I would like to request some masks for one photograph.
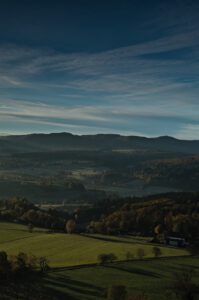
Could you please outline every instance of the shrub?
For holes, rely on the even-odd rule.
[[[40,257],[39,260],[40,270],[43,274],[44,273],[49,269],[48,262],[46,258],[47,257]]]
[[[162,255],[162,252],[160,248],[156,246],[154,248],[153,246],[152,252],[153,250],[154,257],[158,258],[159,257]]]
[[[38,258],[32,255],[28,255],[25,253],[21,252],[16,255],[13,255],[8,257],[6,252],[2,251],[0,253],[0,278],[3,279],[7,279],[10,277],[16,278],[21,277],[25,278],[30,275],[35,273],[36,272],[37,273],[39,266],[42,273],[46,272],[49,268],[47,260],[45,257],[42,257]]]
[[[117,256],[115,254],[111,253],[109,254],[99,254],[98,256],[98,260],[100,264],[109,263],[109,262],[111,263],[117,260]]]

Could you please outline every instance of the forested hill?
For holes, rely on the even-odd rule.
[[[14,136],[0,136],[0,153],[2,154],[6,153],[33,152],[53,151],[78,150],[88,149],[93,150],[134,150],[155,151],[168,152],[195,153],[199,153],[199,140],[192,141],[180,140],[168,136],[164,136],[155,138],[150,138],[134,136],[124,136],[113,134],[82,135],[82,136],[70,134],[71,133],[54,133],[52,134],[37,134]]]
[[[198,241],[199,233],[199,193],[165,193],[167,194],[153,195],[147,197],[135,198],[118,199],[117,203],[110,201],[101,201],[98,206],[106,212],[103,218],[91,223],[92,229],[94,232],[114,234],[122,233],[138,233],[142,235],[150,235],[154,233],[154,228],[157,229],[156,233],[165,233],[166,235],[183,236],[188,240],[193,242]]]

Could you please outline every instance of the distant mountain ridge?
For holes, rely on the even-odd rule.
[[[149,151],[174,152],[178,152],[192,154],[199,154],[199,140],[181,140],[168,136],[162,136],[154,138],[149,138],[137,136],[124,136],[117,134],[107,134],[85,135],[81,135],[81,136],[63,132],[64,133],[38,134],[4,136],[0,136],[0,154],[4,154],[34,152],[62,151],[73,150],[122,150],[127,149]]]

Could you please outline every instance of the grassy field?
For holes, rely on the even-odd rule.
[[[32,236],[28,231],[28,230],[27,226],[25,226],[13,223],[6,223],[2,222],[1,224],[0,222],[0,247],[2,248],[4,243],[6,244],[10,242],[12,243],[17,241],[18,240],[22,240],[27,238],[31,238]],[[34,236],[42,234],[46,231],[44,229],[40,229],[36,228],[35,231]]]
[[[73,300],[77,299],[86,300],[96,300],[105,299],[106,289],[112,285],[126,285],[129,294],[139,294],[143,292],[149,297],[149,300],[164,300],[171,299],[171,297],[168,298],[168,294],[171,290],[174,272],[180,272],[185,269],[191,269],[196,271],[194,279],[198,284],[199,280],[199,258],[192,257],[178,258],[171,257],[173,258],[164,258],[138,261],[126,262],[110,264],[106,266],[101,266],[82,268],[75,270],[68,270],[49,273],[48,277],[45,280],[45,284],[58,298],[56,299],[69,299]]]
[[[26,226],[8,223],[0,223],[0,250],[4,250],[9,254],[16,254],[21,251],[38,256],[46,256],[51,267],[58,267],[73,266],[97,263],[97,258],[99,254],[106,253],[113,253],[117,256],[118,260],[125,260],[127,251],[136,256],[137,248],[143,248],[145,252],[145,257],[148,258],[153,257],[153,250],[152,252],[153,245],[151,245],[142,239],[140,241],[130,237],[111,237],[100,235],[94,235],[86,236],[74,234],[73,235],[58,233],[50,233],[37,229],[33,233],[29,233]],[[166,247],[162,247],[162,256],[179,256],[189,254],[183,249],[178,249]]]
[[[161,248],[163,255],[170,257],[153,258],[152,245],[148,244],[147,238],[129,237],[113,237],[101,235],[77,235],[59,234],[55,233],[49,234],[44,230],[36,228],[33,233],[29,233],[26,226],[9,223],[0,223],[0,251],[4,250],[11,254],[15,254],[21,251],[34,254],[38,256],[47,256],[50,266],[53,267],[47,275],[40,282],[44,292],[51,296],[56,300],[60,299],[77,300],[95,300],[106,299],[106,292],[109,287],[113,285],[126,285],[129,294],[138,294],[143,292],[149,296],[149,300],[168,300],[167,295],[171,287],[173,274],[181,271],[185,269],[191,269],[196,271],[194,280],[199,283],[199,258],[188,256],[185,250],[165,247]],[[137,248],[143,248],[148,259],[140,260],[135,259],[131,261],[122,261],[102,266],[98,265],[82,266],[86,264],[96,263],[98,254],[103,253],[115,253],[119,260],[125,260],[127,251],[136,254]],[[187,255],[184,257],[177,257],[181,255]],[[78,266],[75,268],[70,268],[70,266]],[[15,299],[11,297],[7,299]]]

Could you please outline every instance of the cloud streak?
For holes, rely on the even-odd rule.
[[[196,135],[199,117],[199,103],[198,99],[199,87],[199,31],[195,23],[186,28],[179,25],[171,33],[149,41],[111,50],[93,53],[73,53],[59,52],[52,49],[21,47],[14,45],[0,45],[0,125],[5,124],[5,117],[12,119],[12,123],[19,122],[29,122],[53,126],[73,129],[80,126],[91,128],[93,126],[97,132],[101,130],[114,131],[129,132],[132,127],[134,131],[147,135],[157,131],[157,124],[161,125],[158,133],[166,133],[178,136],[186,135],[186,137]],[[146,120],[150,121],[151,127],[150,133],[140,124]],[[175,123],[176,127],[172,129],[168,122]],[[166,124],[167,128],[163,128]]]

